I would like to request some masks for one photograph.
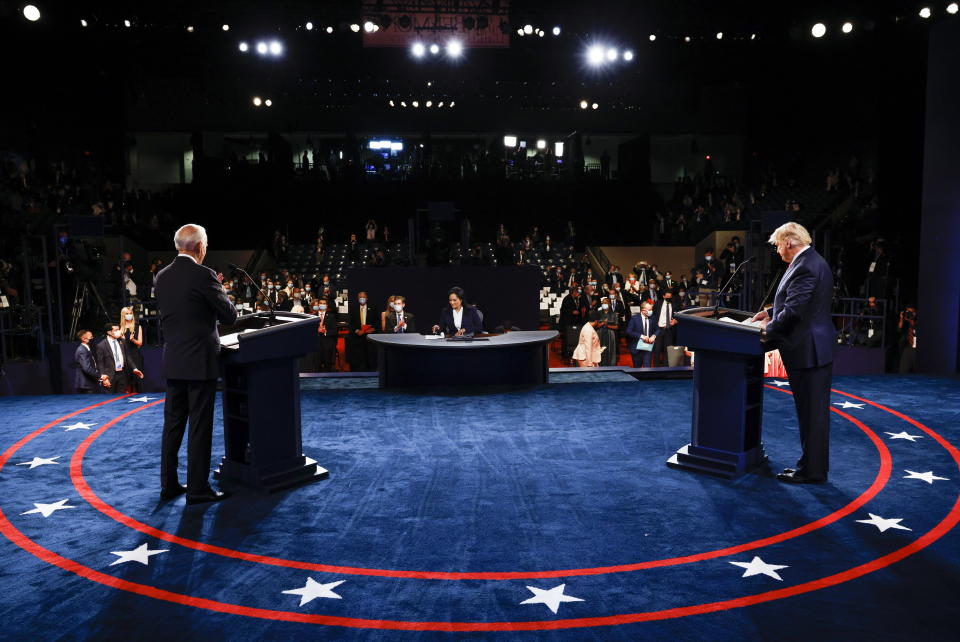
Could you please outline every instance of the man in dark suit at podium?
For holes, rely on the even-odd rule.
[[[777,476],[779,480],[789,483],[822,483],[827,480],[829,464],[830,391],[836,330],[831,320],[831,306],[833,283],[832,272],[826,261],[811,246],[811,238],[804,226],[791,222],[778,227],[768,239],[788,266],[779,284],[771,311],[760,311],[753,319],[761,322],[761,337],[768,349],[778,348],[785,366],[797,410],[802,452],[795,469],[787,468]]]
[[[155,289],[164,335],[163,370],[167,381],[161,461],[161,499],[168,500],[186,492],[188,505],[224,499],[224,494],[211,489],[208,481],[211,456],[212,428],[217,379],[220,372],[219,354],[220,346],[216,322],[230,326],[236,322],[237,312],[225,293],[221,284],[223,276],[202,265],[208,246],[205,228],[190,223],[177,230],[174,239],[179,254],[171,264],[156,274]],[[178,480],[176,460],[189,417],[189,430],[187,448],[187,487],[182,486]]]

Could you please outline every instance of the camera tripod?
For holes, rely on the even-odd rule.
[[[78,329],[81,317],[88,300],[92,296],[96,301],[103,316],[105,322],[110,320],[110,317],[99,293],[94,284],[87,281],[81,281],[77,283],[72,309],[71,322],[69,334],[69,341],[74,338]]]

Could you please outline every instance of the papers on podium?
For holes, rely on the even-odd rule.
[[[751,327],[760,327],[761,323],[760,321],[753,321],[750,319],[746,319],[742,321],[738,321],[730,317],[720,317],[719,321],[736,324],[745,325]]]

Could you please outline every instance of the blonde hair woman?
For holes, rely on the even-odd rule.
[[[382,332],[386,332],[387,319],[391,311],[393,311],[393,304],[396,299],[398,295],[392,295],[388,297],[386,305],[384,309],[380,314],[381,319],[380,330]]]
[[[122,339],[126,344],[127,352],[133,362],[133,367],[142,370],[141,348],[143,344],[143,329],[137,320],[134,308],[130,306],[121,309],[119,327]],[[141,379],[137,378],[131,378],[131,387],[133,392],[141,392]]]

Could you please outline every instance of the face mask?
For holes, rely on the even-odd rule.
[[[272,284],[271,283],[268,287],[268,289],[272,290],[276,287]]]
[[[667,280],[668,279],[672,279],[672,274],[668,273],[666,275]]]
[[[396,311],[402,311],[403,307],[404,307],[403,304],[399,303],[395,303],[394,306],[393,306]]]
[[[287,285],[288,288],[292,288],[294,284],[292,282],[288,282]]]
[[[312,309],[316,311],[320,309],[320,306],[316,305],[314,305]]]
[[[709,255],[705,255],[705,260],[710,261],[712,260],[713,256],[708,254]]]
[[[304,289],[308,292],[310,292],[312,288],[310,287],[312,286],[308,286]]]
[[[601,308],[604,310],[608,310],[609,309],[609,305],[607,304],[602,304]]]
[[[366,302],[366,298],[362,297],[360,297],[359,296],[358,301],[360,305],[364,305]]]
[[[643,309],[642,312],[643,316],[649,317],[651,315],[651,311],[646,309]]]
[[[319,305],[314,308],[322,311],[327,309],[327,306],[323,304],[321,304]]]
[[[135,317],[131,314],[127,314],[124,318],[128,321],[132,321],[134,318]]]
[[[301,295],[299,293],[295,293],[293,296],[293,298],[297,300],[301,299]]]
[[[686,293],[682,291],[678,293],[681,298],[685,296]]]

